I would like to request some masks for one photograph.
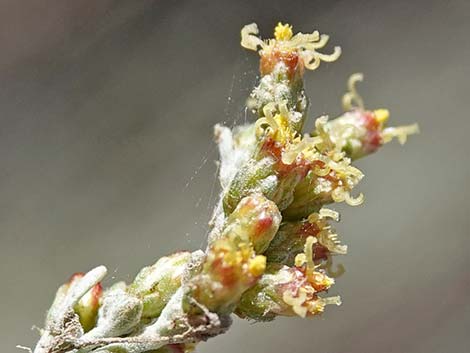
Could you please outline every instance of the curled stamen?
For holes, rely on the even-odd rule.
[[[321,34],[319,39],[318,42],[314,43],[311,44],[311,48],[314,49],[320,49],[324,47],[327,43],[329,40],[329,36],[325,34]]]
[[[288,145],[282,154],[282,162],[287,165],[292,164],[301,154],[307,161],[313,162],[317,160],[327,162],[328,159],[322,160],[323,156],[317,151],[316,147],[323,142],[322,138],[318,136],[312,137],[306,135],[302,138],[298,137],[293,140],[291,144]]]
[[[316,70],[320,65],[321,61],[328,62],[333,62],[337,60],[341,54],[341,48],[337,46],[334,49],[333,53],[329,54],[325,54],[319,53],[313,50],[307,50],[302,53],[304,53],[303,58],[305,67],[310,70]]]
[[[353,108],[358,108],[362,110],[364,109],[364,103],[362,98],[359,94],[356,89],[356,83],[363,81],[363,73],[356,73],[351,75],[348,81],[348,92],[343,95],[342,102],[343,107],[344,111],[349,111],[355,109]]]
[[[276,111],[276,104],[273,102],[271,102],[267,104],[263,107],[263,113],[265,117],[273,117]]]
[[[315,30],[314,32],[307,34],[302,33],[298,33],[289,41],[288,46],[289,47],[293,49],[294,48],[299,48],[303,50],[307,50],[312,48],[310,47],[315,43],[319,44],[321,40],[321,36],[319,32],[320,31]],[[322,45],[324,46],[327,43],[325,42],[326,43]],[[322,47],[317,47],[320,48]]]
[[[344,201],[346,196],[345,197],[346,191],[341,187],[337,187],[332,191],[331,196],[334,202],[342,202]]]
[[[336,221],[337,223],[339,220],[339,212],[326,208],[321,208],[319,211],[319,213],[320,217],[325,218],[330,218]]]
[[[244,26],[241,31],[241,46],[247,49],[257,51],[258,47],[262,47],[264,46],[264,42],[258,37],[259,31],[258,27],[256,23],[251,23],[251,24]]]
[[[346,193],[345,194],[345,201],[348,205],[353,206],[357,206],[363,203],[364,201],[364,195],[361,193],[355,198],[351,196],[349,192],[348,192]]]
[[[414,134],[418,134],[419,132],[419,128],[417,124],[414,124],[410,125],[395,127],[389,127],[384,129],[382,133],[383,142],[386,143],[390,142],[395,136],[398,139],[399,143],[403,145],[406,141],[408,136]]]
[[[259,119],[258,119],[255,124],[255,128],[256,134],[258,137],[262,135],[265,131],[269,130],[272,132],[276,132],[279,128],[279,126],[274,118],[270,117],[264,117]]]
[[[325,168],[320,168],[319,166],[315,166],[314,169],[314,173],[318,176],[324,176],[328,175],[331,171],[331,168],[328,166],[323,167]]]
[[[336,270],[333,270],[333,262],[332,260],[333,256],[329,255],[327,258],[327,260],[324,265],[325,270],[328,275],[329,276],[333,278],[337,278],[341,276],[346,272],[345,268],[343,264],[337,264],[336,266]]]
[[[364,175],[360,170],[354,167],[349,164],[351,162],[346,158],[342,161],[336,162],[332,160],[328,161],[328,166],[337,173],[347,178],[352,178],[358,181],[362,179]]]
[[[317,238],[319,243],[327,248],[330,252],[343,255],[347,253],[347,246],[345,245],[341,245],[337,234],[333,233],[328,229],[325,229],[318,233]]]

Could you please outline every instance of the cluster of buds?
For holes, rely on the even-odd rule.
[[[85,274],[75,274],[68,283],[59,288],[54,302],[48,313],[44,330],[34,352],[39,353],[114,353],[166,353],[191,351],[199,341],[225,332],[230,326],[232,314],[258,321],[271,320],[278,316],[313,316],[323,312],[327,304],[341,304],[339,296],[324,295],[344,269],[332,271],[332,257],[348,252],[330,223],[339,221],[339,214],[325,205],[343,201],[352,206],[363,203],[363,195],[352,196],[352,190],[364,175],[350,163],[373,152],[396,136],[402,144],[408,135],[417,132],[417,125],[394,128],[385,127],[390,113],[385,109],[367,110],[355,87],[363,75],[355,74],[349,79],[347,92],[343,98],[344,114],[330,121],[326,116],[317,118],[312,133],[302,133],[310,102],[304,92],[303,77],[306,70],[315,70],[323,62],[333,62],[340,56],[341,48],[335,47],[330,55],[318,51],[327,45],[329,37],[316,31],[309,34],[298,33],[294,35],[290,25],[279,23],[274,31],[274,39],[259,39],[257,24],[246,25],[241,32],[241,46],[259,52],[261,77],[246,103],[256,117],[253,123],[231,129],[217,125],[215,131],[220,154],[220,175],[221,193],[211,221],[207,249],[192,252],[180,251],[160,259],[153,265],[143,268],[131,284],[120,282],[103,291],[99,283],[106,273],[105,267],[99,267]]]

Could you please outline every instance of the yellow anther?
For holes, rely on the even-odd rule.
[[[262,255],[258,255],[250,261],[249,266],[249,272],[254,276],[259,276],[263,274],[265,270],[266,266],[266,257]]]
[[[390,115],[388,110],[386,109],[376,109],[378,110],[374,110],[375,118],[380,124],[382,124],[386,123]]]
[[[286,41],[291,39],[293,35],[292,28],[292,26],[286,23],[287,24],[282,24],[280,21],[275,28],[274,33],[275,39],[279,41]]]

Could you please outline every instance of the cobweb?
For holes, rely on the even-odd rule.
[[[203,248],[206,241],[206,236],[209,230],[208,223],[212,215],[213,210],[218,200],[220,189],[218,178],[219,166],[216,162],[218,158],[217,146],[213,140],[211,140],[206,151],[202,155],[200,162],[186,182],[183,191],[190,194],[191,189],[198,183],[211,184],[208,193],[206,187],[200,187],[201,191],[193,196],[194,208],[197,219],[194,223],[193,229],[185,234],[187,243],[191,245],[196,239],[201,238],[198,248]],[[254,119],[245,104],[248,97],[257,79],[257,73],[249,56],[245,53],[244,57],[239,56],[232,68],[232,77],[230,82],[222,116],[223,120],[218,122],[223,125],[231,128],[251,122]],[[211,180],[207,178],[207,175],[211,175]],[[204,237],[199,237],[201,231]],[[212,129],[212,126],[208,126],[207,129]]]

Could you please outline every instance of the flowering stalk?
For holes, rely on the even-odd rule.
[[[347,91],[343,98],[344,114],[332,120],[322,116],[316,120],[314,131],[307,135],[302,132],[309,105],[303,86],[304,70],[315,70],[323,62],[334,62],[342,51],[336,46],[329,55],[319,51],[327,44],[329,37],[318,32],[293,34],[291,26],[279,23],[274,32],[274,39],[263,40],[259,38],[256,24],[246,25],[241,32],[241,46],[259,52],[261,77],[246,103],[257,117],[254,123],[230,129],[219,125],[214,130],[220,153],[220,172],[221,194],[210,223],[211,227],[206,251],[178,252],[161,258],[153,265],[143,268],[132,283],[119,282],[102,292],[100,283],[107,270],[102,266],[83,274],[74,275],[68,283],[60,287],[47,316],[44,330],[34,352],[39,353],[119,353],[171,353],[192,351],[198,342],[225,332],[230,326],[232,314],[258,321],[271,320],[278,316],[312,316],[322,313],[328,304],[341,304],[339,296],[324,296],[343,269],[332,271],[332,256],[346,254],[347,247],[341,244],[330,222],[339,220],[339,213],[324,207],[337,201],[357,205],[363,202],[362,193],[355,197],[350,194],[364,175],[351,162],[376,151],[395,136],[403,144],[408,134],[417,133],[417,125],[394,128],[385,127],[389,114],[386,109],[366,110],[354,84],[363,79],[361,74],[351,75]]]

